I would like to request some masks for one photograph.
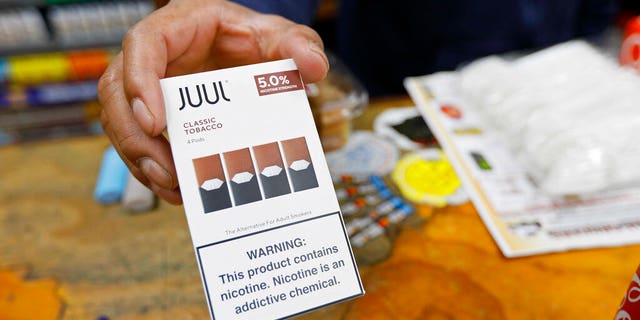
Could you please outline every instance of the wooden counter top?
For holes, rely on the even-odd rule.
[[[170,319],[208,319],[208,313],[183,209],[162,203],[155,211],[137,214],[126,213],[120,205],[102,206],[93,201],[92,194],[102,154],[109,143],[105,137],[88,137],[0,147],[0,319],[64,319]],[[359,266],[367,295],[305,315],[302,319],[612,319],[640,260],[640,245],[576,251],[512,259],[503,257],[471,204],[467,204],[435,210],[426,209],[430,216],[422,225],[404,228],[395,239],[391,256],[380,263]],[[376,101],[355,124],[355,128],[368,128],[375,114],[390,106],[409,106],[412,101],[404,98]]]

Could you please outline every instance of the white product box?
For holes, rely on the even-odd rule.
[[[363,289],[342,219],[338,203],[300,75],[292,59],[277,61],[170,78],[161,80],[166,109],[168,131],[187,218],[212,319],[282,319],[361,295]]]

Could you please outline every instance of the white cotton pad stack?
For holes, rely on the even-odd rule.
[[[640,75],[632,69],[619,67],[614,60],[607,57],[583,41],[572,41],[548,48],[512,61],[493,56],[476,61],[461,70],[461,88],[464,96],[489,124],[506,138],[511,148],[523,162],[541,189],[551,194],[565,195],[587,193],[640,182],[640,145],[635,137],[640,128]]]

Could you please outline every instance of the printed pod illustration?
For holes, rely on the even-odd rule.
[[[300,191],[313,188],[318,187],[318,184],[315,172],[308,149],[306,141],[304,137],[281,141],[283,152],[286,159],[287,167],[294,191]]]
[[[223,154],[228,174],[231,180],[230,184],[235,202],[235,205],[240,205],[256,201],[262,200],[262,196],[261,194],[249,148],[246,148],[228,152]]]
[[[316,175],[305,138],[301,137],[282,141],[269,143],[199,158],[193,160],[203,206],[204,212],[207,213],[249,203],[318,187]]]
[[[199,187],[200,194],[205,214],[211,212],[231,207],[232,205],[226,180],[222,165],[221,158],[219,154],[195,159],[193,161]]]
[[[291,193],[291,191],[279,148],[277,142],[270,143],[253,147],[253,151],[255,158],[265,198],[271,198]]]

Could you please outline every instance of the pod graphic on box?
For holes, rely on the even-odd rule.
[[[230,184],[233,195],[235,201],[235,205],[240,205],[256,201],[262,200],[262,196],[260,190],[249,148],[246,148],[228,152],[223,154],[228,174],[231,180]]]
[[[205,214],[206,213],[228,208],[232,206],[231,200],[222,164],[220,154],[199,158],[193,160],[195,170],[199,186],[199,190],[204,210]]]
[[[287,170],[289,174],[294,191],[300,191],[318,187],[318,184],[315,171],[309,153],[306,141],[304,137],[303,137],[281,141],[282,148],[287,165]]]
[[[252,147],[255,158],[263,191],[266,198],[271,198],[291,193],[291,191],[279,148],[277,142],[275,142]]]

